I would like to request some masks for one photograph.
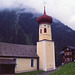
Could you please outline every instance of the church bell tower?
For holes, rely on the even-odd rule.
[[[37,43],[37,54],[39,57],[39,69],[42,70],[46,71],[50,70],[55,69],[55,54],[54,41],[52,41],[51,27],[52,19],[52,17],[47,15],[46,16],[45,7],[44,5],[44,14],[41,16],[37,18],[37,22],[39,23],[39,41]]]

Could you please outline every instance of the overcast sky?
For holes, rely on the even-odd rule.
[[[42,13],[43,13],[43,7],[45,3],[46,9],[46,13],[51,16],[59,20],[64,23],[64,24],[69,26],[70,27],[74,30],[75,30],[75,0],[0,0],[0,10],[2,10],[6,8],[10,8],[19,7],[17,6],[23,4],[23,6],[27,6],[32,7],[38,11]]]

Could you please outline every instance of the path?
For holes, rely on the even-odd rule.
[[[59,69],[60,69],[60,67],[58,68],[54,69],[56,70],[52,70],[50,71],[44,72],[38,75],[48,75],[54,72]]]

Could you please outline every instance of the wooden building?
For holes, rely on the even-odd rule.
[[[71,62],[74,62],[75,60],[75,47],[69,46],[67,46],[62,49],[64,50],[59,53],[62,55],[63,59],[63,64]]]

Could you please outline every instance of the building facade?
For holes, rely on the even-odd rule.
[[[63,60],[63,64],[65,64],[71,62],[75,62],[75,47],[69,46],[65,46],[67,47],[64,47],[63,51],[60,52],[61,56],[62,54]]]
[[[0,42],[0,69],[4,69],[2,71],[0,70],[1,71],[0,74],[4,74],[2,73],[6,74],[5,73],[7,74],[18,73],[30,71],[39,70],[39,57],[37,55],[36,45],[22,45],[16,44],[4,43]],[[8,70],[10,69],[13,71]]]

